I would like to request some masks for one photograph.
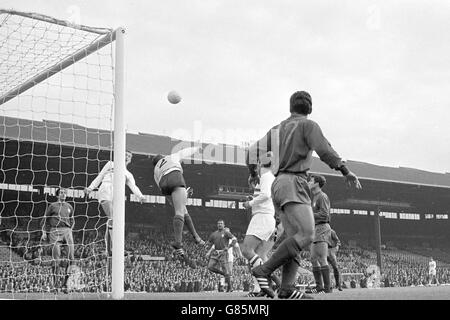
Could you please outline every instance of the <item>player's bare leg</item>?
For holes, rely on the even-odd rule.
[[[232,273],[231,266],[228,264],[230,263],[224,263],[223,267],[224,273],[224,278],[227,285],[227,292],[232,292]]]
[[[328,252],[328,244],[325,242],[318,242],[311,245],[311,260],[313,267],[313,272],[315,279],[316,283],[316,287],[317,293],[321,293],[323,291],[328,293],[332,291],[330,283],[329,268],[327,261]]]
[[[205,245],[205,241],[201,239],[196,230],[192,219],[185,205],[184,210],[184,223],[187,227],[189,231],[194,238],[195,241],[200,245]],[[171,196],[166,196],[166,203],[173,207],[173,203],[172,198]],[[186,189],[187,198],[192,193],[189,191],[193,189],[190,188]],[[187,204],[187,200],[186,198],[186,202]]]
[[[265,290],[268,295],[274,297],[274,292],[268,289],[268,284],[264,281],[264,277],[268,283],[268,278],[278,267],[286,265],[286,268],[283,267],[283,274],[279,298],[311,298],[293,289],[294,281],[292,280],[296,278],[298,267],[298,263],[292,264],[290,260],[298,259],[299,254],[302,249],[308,248],[314,237],[314,219],[311,206],[306,204],[293,203],[289,203],[284,206],[283,211],[280,215],[280,218],[285,230],[287,237],[272,255],[267,262],[260,266],[253,269],[253,275],[257,278],[262,290]]]
[[[273,247],[273,246],[275,242],[272,238],[267,241],[262,241],[258,247],[256,249],[256,254],[260,256],[263,262],[265,262],[268,260],[268,256],[267,256],[269,252]],[[281,286],[281,280],[277,275],[273,274],[272,273],[271,278],[271,279],[275,285],[276,292]]]
[[[171,196],[174,209],[175,213],[173,220],[174,236],[174,241],[171,245],[175,250],[175,254],[183,258],[183,259],[191,268],[196,268],[194,262],[189,259],[184,251],[182,241],[182,232],[183,232],[185,212],[187,212],[186,206],[187,200],[187,195],[185,187],[178,187],[172,192]]]
[[[65,277],[63,286],[65,294],[66,293],[70,292],[67,284],[70,275],[69,274],[70,267],[75,263],[74,251],[75,252],[73,239],[71,235],[67,240],[68,254],[68,262],[65,269]]]
[[[225,273],[221,268],[217,267],[217,263],[214,259],[210,259],[207,266],[208,270],[214,273],[221,275],[221,276],[225,277],[226,274]]]
[[[61,251],[59,242],[55,242],[53,245],[52,250],[52,263],[53,283],[53,287],[56,293],[60,286],[59,275],[60,277],[60,263],[61,263],[60,259],[61,255]]]
[[[171,245],[177,250],[182,248],[182,235],[184,224],[184,214],[185,216],[187,198],[185,188],[180,187],[174,190],[171,195],[173,205],[175,213],[173,220],[174,238],[174,243]],[[183,253],[184,255],[184,250]]]
[[[197,244],[202,245],[202,246],[205,245],[205,241],[199,236],[195,228],[195,226],[190,215],[189,214],[187,208],[185,207],[184,221],[189,231],[194,238]]]
[[[256,249],[261,243],[261,239],[258,238],[252,235],[246,235],[243,242],[242,251],[243,256],[246,258],[249,264],[250,272],[255,267],[260,265],[265,261],[256,253]],[[259,286],[258,282],[254,276],[252,276],[254,283],[254,288],[252,292],[249,292],[248,296],[253,297],[258,296],[261,290]]]
[[[106,229],[105,236],[105,240],[106,252],[108,256],[111,256],[112,250],[112,232],[113,224],[112,220],[113,216],[113,205],[112,201],[102,201],[101,204],[103,210],[108,219]]]
[[[282,266],[282,279],[280,291],[282,287],[285,290],[292,286],[295,282],[297,278],[297,274],[299,263],[298,258],[299,260],[299,254]],[[280,215],[280,219],[285,227],[285,232],[286,238],[293,237],[296,233],[302,232],[300,227],[296,224],[291,223],[288,218],[287,214]]]
[[[101,204],[102,208],[105,213],[106,217],[108,218],[106,226],[105,237],[106,260],[106,280],[105,280],[107,285],[106,290],[109,291],[109,276],[111,272],[112,268],[112,259],[109,259],[109,257],[112,257],[112,237],[113,219],[112,221],[113,215],[113,205],[112,201],[102,201]]]
[[[267,259],[267,254],[273,246],[273,242],[268,241],[264,241],[253,235],[246,235],[243,242],[242,253],[249,263],[250,272],[254,268],[264,263]],[[253,292],[249,292],[249,296],[259,296],[260,288],[256,279],[253,275],[254,284],[254,288]],[[271,275],[275,278],[274,282],[279,286],[280,285],[279,280],[275,275]]]

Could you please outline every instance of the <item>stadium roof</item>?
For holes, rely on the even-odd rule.
[[[112,145],[111,131],[88,128],[76,124],[45,120],[39,121],[0,116],[0,137],[15,140],[40,142],[45,143],[58,144],[88,148],[110,149]],[[450,173],[438,173],[410,168],[381,166],[363,162],[349,160],[347,162],[352,171],[362,179],[366,179],[432,186],[450,187]],[[165,136],[142,133],[135,134],[127,133],[127,148],[134,153],[147,155],[162,154],[168,154],[177,147],[186,147],[200,144],[192,142],[175,139]],[[233,145],[214,145],[202,144],[204,149],[203,156],[203,161],[244,166],[245,158],[245,148]],[[339,173],[331,169],[317,158],[314,157],[311,171],[329,175],[340,175]]]

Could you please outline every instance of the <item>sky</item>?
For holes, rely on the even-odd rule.
[[[2,0],[0,7],[29,12],[36,12],[90,26],[115,28],[122,26],[126,29],[125,48],[126,81],[125,88],[126,121],[128,131],[160,134],[197,141],[237,144],[261,138],[269,129],[289,116],[289,97],[295,91],[304,90],[312,94],[313,112],[309,117],[318,123],[335,150],[345,159],[393,167],[408,167],[441,173],[450,172],[450,36],[450,3],[446,0],[343,1],[253,0],[198,0],[130,1]],[[174,106],[167,101],[167,92],[176,90],[183,99]]]

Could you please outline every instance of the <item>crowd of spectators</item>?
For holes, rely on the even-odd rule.
[[[172,255],[172,250],[170,246],[171,230],[162,228],[153,229],[147,228],[132,228],[127,230],[125,246],[126,253],[125,266],[125,290],[133,292],[185,292],[218,291],[219,275],[207,271],[206,247],[197,245],[188,233],[184,234],[185,249],[191,259],[196,260],[197,269],[188,268]],[[17,255],[24,258],[22,262],[0,264],[0,292],[46,292],[52,289],[51,248],[43,246],[38,240],[16,239],[12,236],[9,245]],[[104,240],[98,232],[88,232],[75,235],[75,248],[77,263],[81,270],[82,292],[102,292],[109,291],[110,276],[107,267]],[[392,250],[382,250],[382,263],[383,267],[380,281],[382,286],[409,286],[426,285],[428,281],[428,264],[420,260],[415,260],[406,254],[400,254]],[[358,281],[361,286],[365,286],[364,280],[369,276],[366,271],[368,266],[376,264],[376,252],[370,248],[352,247],[343,244],[338,253],[338,263],[342,274],[356,275],[344,278],[353,284]],[[232,275],[233,291],[248,291],[252,289],[252,280],[245,259],[236,257]],[[311,267],[308,254],[304,254],[301,266],[305,272],[299,274],[297,284],[306,284],[312,282]],[[440,283],[450,283],[450,267],[438,267],[437,276]],[[206,240],[213,229],[209,231],[199,230],[201,237]],[[242,242],[244,235],[237,233],[238,241]]]

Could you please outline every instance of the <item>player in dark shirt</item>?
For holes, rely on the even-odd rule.
[[[329,245],[327,261],[332,266],[336,285],[336,288],[340,291],[342,291],[342,284],[341,280],[340,273],[337,263],[337,253],[341,244],[340,240],[337,235],[335,231],[331,229],[330,245]]]
[[[311,261],[313,268],[313,273],[317,287],[313,289],[312,293],[328,293],[332,291],[330,280],[329,266],[327,261],[328,251],[328,247],[331,243],[330,210],[330,201],[327,195],[322,190],[327,181],[322,175],[312,175],[309,184],[312,194],[312,205],[315,224],[315,236],[311,248]]]
[[[268,151],[273,151],[273,171],[276,178],[272,185],[272,197],[276,211],[279,215],[286,234],[286,238],[268,260],[263,264],[252,269],[252,274],[256,277],[261,288],[270,297],[276,296],[273,290],[269,285],[269,277],[277,268],[282,267],[282,282],[278,297],[281,298],[300,299],[308,297],[294,288],[299,262],[299,254],[301,250],[307,250],[314,239],[315,226],[311,203],[311,194],[307,180],[308,173],[311,167],[313,150],[331,168],[341,172],[347,183],[359,189],[361,185],[356,175],[351,172],[324,136],[320,127],[316,122],[307,118],[312,111],[312,98],[306,91],[294,92],[290,99],[290,108],[291,116],[270,130],[265,136],[250,147],[247,153],[247,165],[250,173],[249,184],[256,185],[259,181],[257,166],[260,155],[265,155]]]
[[[64,281],[62,285],[62,289],[67,293],[67,280],[69,275],[68,271],[75,262],[74,257],[74,244],[72,232],[74,224],[74,209],[69,203],[65,202],[67,194],[67,190],[63,188],[59,188],[56,192],[56,196],[58,197],[58,201],[51,204],[47,207],[46,211],[41,223],[42,237],[40,238],[44,241],[49,240],[49,244],[52,246],[53,272],[54,285],[55,289],[61,288],[60,282],[58,281],[61,270],[61,245],[66,245],[68,250],[68,261],[65,265],[64,272]]]
[[[207,253],[208,259],[209,257],[208,268],[211,272],[223,275],[228,286],[228,292],[232,291],[231,273],[230,266],[228,262],[228,249],[233,248],[237,241],[236,237],[229,231],[225,229],[225,225],[223,220],[219,220],[217,223],[217,230],[210,235],[208,239],[208,244],[212,244]]]

